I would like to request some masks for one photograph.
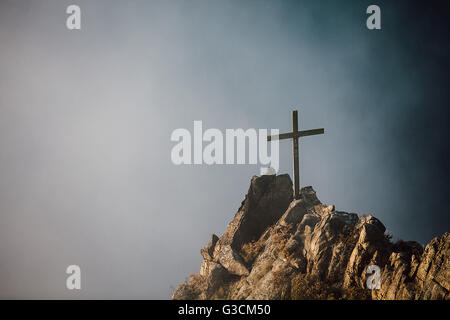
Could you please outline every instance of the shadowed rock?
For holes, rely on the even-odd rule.
[[[226,231],[219,240],[219,245],[231,245],[233,249],[240,248],[243,244],[253,240],[257,240],[266,229],[277,221],[286,210],[293,198],[292,191],[292,182],[289,175],[265,175],[260,177],[254,176],[251,180],[251,184],[246,196],[234,218],[230,223]]]

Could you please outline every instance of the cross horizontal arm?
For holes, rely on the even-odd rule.
[[[267,141],[281,140],[284,139],[294,138],[294,133],[292,132],[288,133],[285,133],[277,135],[269,136],[267,136]]]
[[[280,135],[267,136],[267,141],[281,140],[284,139],[296,138],[313,135],[322,134],[324,133],[324,128],[319,128],[321,129],[316,129],[300,131],[287,133],[279,134]]]
[[[301,137],[313,135],[324,134],[324,128],[319,128],[321,129],[315,129],[309,130],[299,131],[299,137]]]

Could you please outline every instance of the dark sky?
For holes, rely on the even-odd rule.
[[[259,173],[259,165],[174,166],[170,159],[172,130],[179,128],[192,129],[194,120],[202,120],[205,128],[273,128],[290,131],[290,111],[298,108],[301,129],[325,127],[325,135],[304,138],[300,144],[301,185],[312,185],[321,201],[343,211],[372,214],[380,219],[396,239],[415,240],[423,244],[449,230],[449,108],[448,72],[449,68],[449,11],[438,1],[317,1],[204,1],[75,1],[82,9],[82,31],[68,31],[65,26],[66,8],[73,1],[0,1],[0,284],[0,298],[169,298],[171,289],[200,268],[200,250],[209,240],[210,233],[222,234],[244,197],[252,176]],[[65,290],[65,268],[71,264],[81,265],[83,290],[76,292]],[[382,30],[366,29],[366,8],[373,3],[381,7]],[[291,145],[287,141],[280,143],[280,173],[291,173]]]

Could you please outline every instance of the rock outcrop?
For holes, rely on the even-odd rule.
[[[450,281],[450,264],[449,260],[450,232],[434,239],[425,247],[414,241],[399,241],[393,244],[383,224],[373,216],[360,216],[356,214],[336,211],[334,206],[322,205],[311,186],[302,188],[300,200],[292,200],[292,182],[288,175],[266,175],[252,178],[249,190],[239,209],[224,234],[220,238],[213,234],[210,241],[201,251],[203,259],[199,273],[191,276],[190,280],[178,286],[173,293],[172,299],[449,299]],[[369,279],[374,289],[368,289]]]

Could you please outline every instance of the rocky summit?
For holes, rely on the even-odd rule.
[[[265,175],[252,178],[248,193],[227,229],[220,238],[213,234],[209,242],[201,251],[203,259],[199,273],[191,275],[189,280],[177,286],[171,299],[449,299],[450,281],[450,264],[449,260],[450,232],[434,239],[425,247],[415,241],[392,241],[383,223],[373,216],[337,211],[334,206],[321,203],[312,187],[303,187],[299,200],[292,200],[292,181],[288,175]]]

